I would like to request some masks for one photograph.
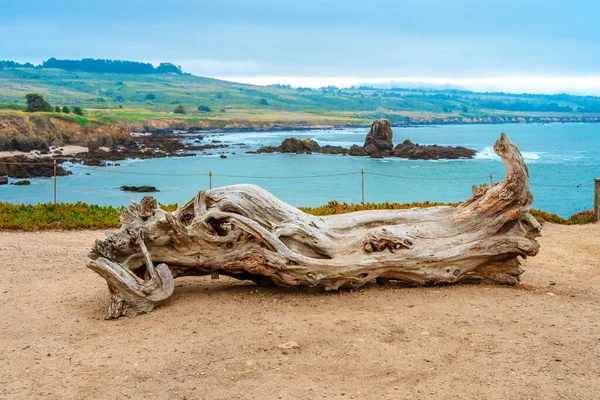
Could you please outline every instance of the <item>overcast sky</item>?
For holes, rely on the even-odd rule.
[[[216,0],[206,1],[126,0],[78,1],[66,0],[2,0],[0,16],[0,58],[38,63],[50,57],[78,59],[86,57],[135,60],[154,62],[169,61],[196,75],[242,80],[246,82],[269,83],[277,82],[305,86],[319,86],[329,82],[343,86],[360,82],[404,80],[438,83],[448,82],[479,90],[508,90],[512,91],[600,93],[600,0],[346,0]]]

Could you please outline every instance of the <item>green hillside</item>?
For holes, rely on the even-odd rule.
[[[486,122],[505,122],[504,117],[521,117],[528,121],[527,117],[544,118],[574,118],[593,119],[600,116],[600,97],[563,95],[515,95],[500,93],[481,93],[453,90],[376,89],[366,87],[341,89],[334,87],[318,89],[254,86],[183,74],[128,74],[70,71],[48,68],[16,68],[0,70],[0,108],[16,108],[25,104],[25,93],[39,93],[54,106],[66,106],[81,105],[87,112],[87,116],[138,121],[156,118],[173,118],[172,112],[179,103],[187,109],[187,115],[177,115],[177,118],[225,120],[307,122],[312,124],[327,123],[361,124],[378,117],[386,117],[396,124],[424,121],[441,122],[445,120],[451,123],[488,118]]]

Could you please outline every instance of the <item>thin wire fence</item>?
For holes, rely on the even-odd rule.
[[[369,175],[397,179],[428,181],[478,181],[490,179],[490,184],[493,184],[493,175],[461,177],[435,177],[413,176],[386,174],[377,172],[370,172],[363,169],[361,171],[329,174],[287,176],[249,175],[241,175],[214,173],[210,171],[203,173],[154,173],[127,171],[117,171],[109,169],[77,165],[70,165],[71,168],[87,171],[92,171],[116,174],[131,175],[173,177],[199,177],[204,176],[209,178],[209,187],[211,190],[213,186],[212,177],[220,177],[242,179],[315,179],[344,176],[357,175],[361,175],[362,204],[365,204],[365,175]],[[537,187],[562,188],[588,188],[595,185],[595,191],[594,195],[595,203],[595,211],[598,207],[596,205],[600,196],[600,181],[596,179],[595,183],[581,183],[560,185],[554,184],[534,183],[530,183],[530,186]],[[0,164],[9,165],[19,165],[52,166],[54,169],[53,173],[54,185],[54,204],[56,204],[57,190],[57,165],[56,160],[62,160],[56,157],[52,163],[38,162],[3,162]],[[61,159],[70,161],[70,159]]]

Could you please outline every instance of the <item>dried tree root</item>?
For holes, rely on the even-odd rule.
[[[162,211],[153,197],[146,197],[138,204],[134,202],[121,215],[121,228],[115,233],[109,233],[106,240],[96,242],[90,254],[91,262],[87,265],[106,279],[112,296],[106,318],[114,318],[151,311],[155,304],[169,297],[173,291],[175,277],[190,275],[227,276],[283,286],[318,286],[326,289],[355,288],[376,280],[380,283],[393,280],[416,285],[465,282],[479,282],[515,285],[523,271],[518,258],[537,254],[539,246],[535,239],[539,235],[540,225],[529,213],[532,196],[529,189],[528,169],[517,147],[503,133],[493,148],[505,163],[506,177],[502,182],[473,188],[473,196],[457,207],[443,207],[366,211],[323,217],[311,216],[281,201],[260,187],[252,185],[236,185],[198,192],[195,198],[172,213]]]

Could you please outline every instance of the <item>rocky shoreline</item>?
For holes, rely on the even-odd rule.
[[[94,167],[101,167],[111,165],[118,165],[117,161],[129,159],[144,159],[174,157],[190,157],[198,155],[194,151],[201,151],[206,155],[211,150],[224,148],[228,145],[220,144],[202,144],[202,137],[194,135],[133,135],[127,140],[121,141],[119,145],[114,144],[110,147],[102,146],[96,141],[88,141],[87,148],[81,147],[82,151],[78,152],[63,154],[61,148],[48,147],[43,150],[33,150],[26,154],[13,154],[0,158],[0,177],[4,176],[15,179],[43,177],[54,177],[54,160],[57,164],[56,176],[64,176],[73,174],[61,165],[67,162]],[[184,143],[183,139],[193,139],[192,143]]]
[[[118,139],[110,138],[89,139],[85,147],[69,146],[80,150],[65,151],[64,147],[50,147],[46,144],[40,151],[39,144],[25,141],[19,142],[22,150],[31,150],[26,154],[12,154],[7,157],[0,158],[0,177],[19,179],[54,176],[54,160],[57,164],[56,171],[57,176],[66,176],[72,173],[61,165],[68,162],[91,167],[100,167],[112,165],[119,165],[118,161],[129,159],[144,159],[174,157],[187,157],[196,156],[200,151],[204,156],[230,146],[215,140],[205,144],[203,135],[178,131],[174,134],[134,134],[120,135]],[[269,146],[246,152],[259,154],[276,152],[287,153],[310,153],[333,154],[378,158],[393,157],[427,160],[472,158],[476,151],[462,147],[436,146],[426,146],[415,144],[408,140],[394,146],[392,141],[393,135],[390,121],[382,118],[372,123],[371,128],[362,147],[355,145],[349,148],[337,146],[322,146],[310,139],[287,138],[278,146]],[[220,158],[228,158],[222,152]],[[243,142],[235,145],[244,146]],[[55,139],[54,144],[61,143]]]

